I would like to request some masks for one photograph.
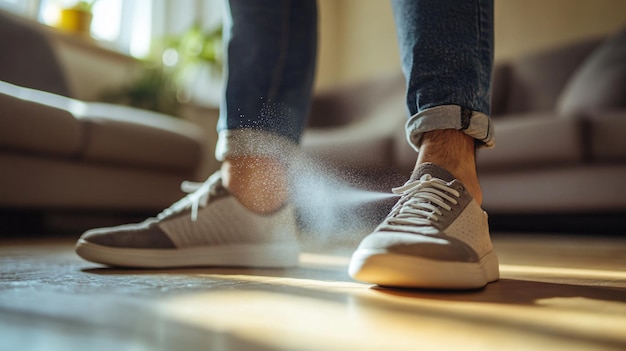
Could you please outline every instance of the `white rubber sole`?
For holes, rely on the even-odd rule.
[[[499,265],[497,255],[493,251],[484,256],[480,261],[475,263],[438,261],[386,252],[382,250],[358,250],[353,254],[349,268],[349,275],[356,280],[383,286],[407,288],[446,289],[477,289],[499,279]]]
[[[209,266],[214,267],[247,267],[270,268],[285,268],[297,266],[299,262],[299,248],[297,244],[285,243],[232,245],[169,249],[143,249],[110,247],[99,245],[80,239],[76,245],[76,253],[84,259],[96,263],[120,267],[149,268],[203,267]]]

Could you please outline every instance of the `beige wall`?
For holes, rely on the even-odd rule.
[[[495,0],[495,28],[496,60],[512,58],[518,55],[574,40],[613,32],[622,26],[626,25],[626,1],[622,0]]]
[[[398,49],[390,1],[380,0],[319,0],[320,24],[320,41],[318,66],[317,87],[321,88],[361,80],[366,77],[379,75],[397,71],[400,67]]]
[[[400,67],[397,42],[391,7],[389,0],[318,0],[320,11],[320,43],[316,89],[323,89],[339,84],[345,84],[399,71]],[[613,32],[626,23],[626,0],[495,0],[495,51],[496,60],[508,59],[519,55],[580,38]],[[100,85],[93,85],[91,80],[83,78],[98,73],[91,70],[93,59],[102,59],[89,51],[82,55],[70,55],[74,45],[70,42],[65,55],[61,60],[70,67],[70,82],[78,98],[96,99],[102,86],[114,86],[127,81],[130,77],[128,69],[116,69],[120,63],[116,58],[111,62],[111,66]]]
[[[322,89],[338,84],[345,84],[392,72],[396,72],[400,69],[399,59],[390,1],[382,0],[319,0],[320,10],[320,48],[318,65],[317,88]],[[495,60],[509,59],[532,51],[578,39],[612,32],[626,24],[626,0],[495,0]]]

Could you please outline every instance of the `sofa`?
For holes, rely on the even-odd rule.
[[[206,133],[200,128],[180,118],[118,105],[78,100],[68,83],[65,70],[61,66],[56,49],[51,43],[49,30],[0,11],[0,121],[0,212],[10,216],[26,212],[72,212],[82,214],[93,212],[124,213],[155,213],[181,197],[180,185],[183,180],[200,180],[206,178],[207,147]]]
[[[478,150],[477,163],[484,196],[484,208],[494,217],[564,215],[569,223],[579,223],[591,218],[600,218],[595,222],[603,222],[607,217],[620,228],[626,228],[626,28],[609,37],[586,39],[534,53],[508,61],[498,62],[494,68],[492,92],[492,117],[496,133],[496,148]],[[330,167],[341,169],[359,177],[358,184],[381,191],[407,180],[417,155],[406,143],[403,128],[407,114],[404,108],[404,80],[400,72],[394,75],[321,93],[314,100],[310,124],[303,141],[304,148],[310,156],[323,161]]]

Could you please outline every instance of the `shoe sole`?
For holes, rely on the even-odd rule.
[[[243,267],[266,268],[285,268],[297,266],[299,261],[299,249],[297,245],[286,243],[212,246],[174,249],[148,249],[122,248],[103,246],[80,239],[76,245],[76,253],[84,259],[96,263],[120,267],[147,268],[208,267]]]
[[[449,289],[477,289],[499,279],[499,265],[497,255],[493,251],[484,256],[479,262],[452,262],[431,260],[423,258],[397,254],[378,250],[359,250],[353,254],[349,268],[349,275],[356,280],[381,286],[404,288]]]

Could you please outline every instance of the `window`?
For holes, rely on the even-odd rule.
[[[135,0],[131,1],[115,0],[99,0],[94,3],[92,11],[93,15],[91,30],[92,37],[121,52],[138,57],[142,57],[148,54],[150,47],[151,26],[152,0]],[[77,0],[40,0],[38,20],[49,25],[57,24],[60,9],[76,5]]]
[[[20,14],[29,17],[33,18],[37,15],[38,11],[38,1],[28,0],[0,0],[0,9]]]
[[[153,0],[97,0],[93,6],[93,19],[91,29],[91,35],[101,43],[111,48],[136,57],[144,57],[149,53],[152,33],[152,26]],[[0,8],[37,20],[48,25],[54,26],[58,22],[60,9],[75,6],[78,0],[0,0]]]
[[[145,57],[149,52],[152,40],[171,34],[177,34],[183,32],[195,23],[201,23],[206,28],[214,28],[220,24],[225,0],[95,0],[92,11],[94,15],[90,34],[101,43],[111,48],[136,57]],[[0,8],[38,21],[52,26],[57,23],[61,9],[74,6],[79,0],[0,0]]]
[[[102,46],[139,58],[145,58],[149,56],[153,43],[158,43],[161,39],[184,35],[199,25],[203,30],[214,31],[221,26],[225,0],[95,0],[92,10],[93,16],[90,35]],[[189,91],[187,98],[201,105],[216,106],[219,102],[222,76],[221,69],[200,64],[188,70],[179,70],[189,72],[180,79],[185,91]],[[52,26],[58,23],[61,9],[73,7],[79,0],[0,0],[0,8]],[[170,59],[173,57],[167,56],[160,59]],[[164,62],[174,64],[174,61]]]

